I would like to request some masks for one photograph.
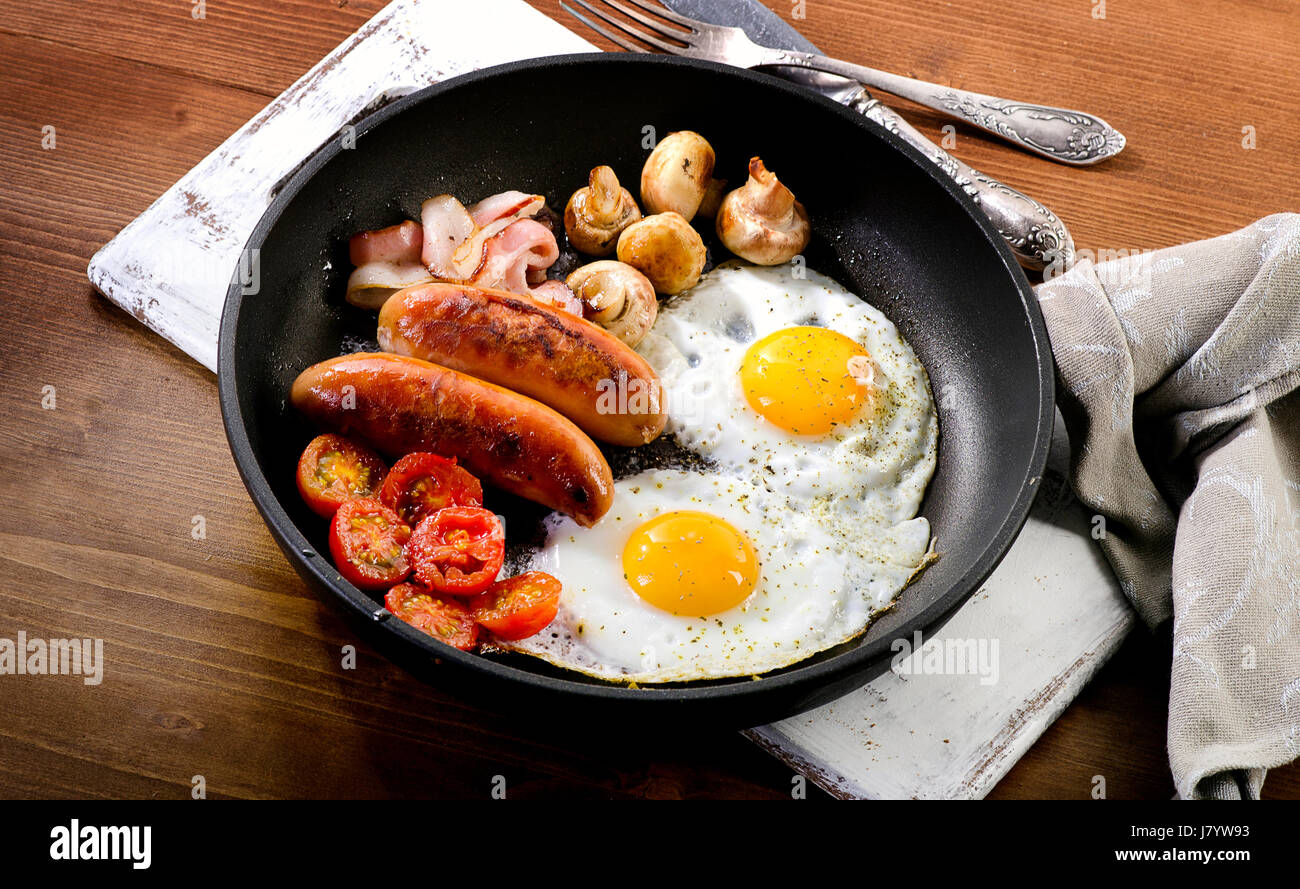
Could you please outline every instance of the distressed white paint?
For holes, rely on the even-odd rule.
[[[1088,532],[1088,518],[1072,499],[1041,498],[1020,537],[985,587],[944,626],[942,637],[999,638],[1000,682],[983,686],[972,676],[885,676],[861,690],[816,712],[749,732],[751,737],[838,795],[869,797],[982,796],[1033,742],[1117,646],[1132,624],[1131,613]],[[536,55],[589,51],[593,46],[518,0],[395,0],[215,150],[93,257],[89,278],[110,299],[214,371],[220,315],[228,282],[248,237],[280,182],[320,145],[382,95],[403,93],[477,68]],[[1063,468],[1063,441],[1058,436],[1048,483],[1060,488]]]
[[[247,240],[278,185],[315,150],[384,94],[397,95],[479,68],[535,56],[594,51],[594,46],[518,0],[395,0],[340,45],[189,172],[93,257],[88,271],[91,282],[110,299],[215,372],[220,313],[227,288]]]

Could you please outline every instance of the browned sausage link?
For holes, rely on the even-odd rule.
[[[645,360],[623,342],[594,324],[521,295],[453,284],[437,283],[408,288],[391,297],[380,312],[378,337],[381,349],[422,358],[508,387],[552,406],[598,440],[626,446],[643,445],[661,434],[666,421],[658,376]]]
[[[392,457],[416,451],[428,451],[455,458],[471,472],[491,484],[567,514],[589,526],[608,510],[614,493],[610,468],[592,439],[554,410],[525,396],[423,360],[383,353],[356,353],[324,361],[303,371],[292,385],[291,404],[323,428],[353,436]]]

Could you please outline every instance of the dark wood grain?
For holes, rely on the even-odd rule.
[[[504,775],[511,797],[790,797],[790,771],[735,734],[709,731],[675,743],[651,736],[610,738],[596,727],[527,724],[420,684],[360,643],[293,575],[251,506],[226,449],[212,375],[93,292],[84,275],[89,256],[210,150],[383,5],[377,0],[222,0],[197,22],[181,0],[0,2],[0,266],[9,287],[0,309],[0,579],[0,636],[101,636],[107,664],[103,684],[87,687],[76,677],[0,677],[0,797],[186,797],[194,775],[204,775],[210,797],[487,797],[494,775]],[[1082,249],[1146,249],[1219,233],[1300,203],[1294,136],[1300,128],[1300,80],[1294,72],[1300,8],[1288,2],[1110,2],[1106,21],[1093,20],[1088,1],[1034,5],[1032,34],[1000,4],[808,0],[799,28],[830,54],[959,86],[1094,110],[1128,133],[1131,148],[1116,162],[1081,172],[1025,156],[959,126],[957,153],[1048,203],[1067,221]],[[1086,798],[1098,773],[1114,797],[1168,797],[1173,791],[1164,752],[1168,643],[1140,633],[996,789],[994,796]],[[1270,775],[1265,794],[1300,798],[1300,769],[1293,766]],[[942,123],[929,113],[904,109],[932,136]],[[340,669],[341,648],[358,645],[357,670]],[[41,150],[45,125],[57,127],[57,149]],[[1242,149],[1242,127],[1256,127],[1258,149]],[[41,408],[44,386],[55,386],[57,408]],[[205,517],[206,539],[190,536],[197,515]]]

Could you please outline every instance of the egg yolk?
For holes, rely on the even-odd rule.
[[[704,512],[684,510],[665,513],[642,524],[631,535],[624,549],[622,558],[625,577],[634,592],[643,600],[659,609],[681,616],[703,617],[725,611],[743,602],[756,587],[759,579],[759,566],[754,548],[746,535],[725,520]]]
[[[824,435],[838,425],[849,422],[872,396],[875,365],[866,349],[843,334],[821,327],[801,326],[777,331],[755,342],[746,352],[740,370],[742,387],[751,408],[780,428],[798,435]]]

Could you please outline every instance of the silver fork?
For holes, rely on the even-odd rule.
[[[774,49],[754,44],[740,28],[714,25],[683,16],[651,0],[594,0],[641,24],[640,29],[586,0],[572,1],[618,31],[596,24],[561,0],[560,6],[584,24],[630,52],[642,52],[646,49],[631,42],[627,36],[666,53],[716,61],[747,68],[772,65],[801,67],[843,76],[907,99],[973,125],[1049,159],[1072,165],[1091,165],[1118,154],[1126,144],[1125,137],[1100,118],[1079,111],[1018,102],[921,81],[811,53]]]

